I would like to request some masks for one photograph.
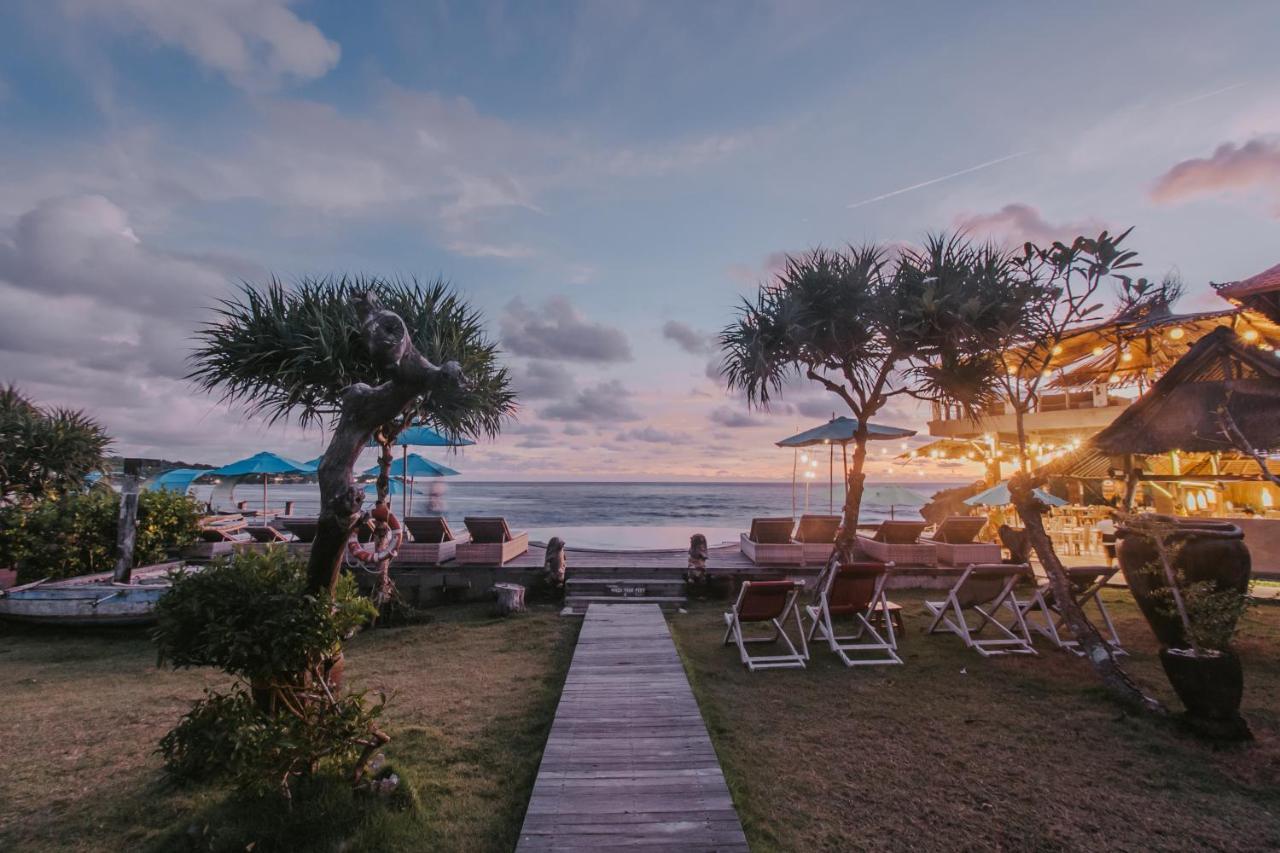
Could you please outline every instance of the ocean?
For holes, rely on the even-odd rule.
[[[443,514],[455,530],[462,530],[464,516],[503,515],[514,529],[529,530],[534,542],[558,535],[574,548],[687,548],[689,534],[702,531],[712,544],[734,542],[753,517],[792,515],[792,488],[790,482],[732,483],[507,482],[447,481],[415,481],[412,514]],[[294,500],[294,515],[315,515],[319,510],[318,491],[314,484],[271,485],[270,504],[276,508]],[[920,502],[891,507],[868,500],[862,505],[860,524],[872,524],[889,517],[918,519]],[[956,484],[910,481],[897,484],[871,484],[867,487],[899,485],[927,499],[935,492]],[[809,487],[808,512],[828,513],[828,490],[824,484]],[[235,489],[234,500],[249,500],[249,509],[261,504],[261,486],[246,482]],[[805,512],[804,486],[796,489],[796,515]],[[839,513],[844,497],[838,487],[834,495],[834,512]],[[197,487],[197,497],[207,501],[211,487]],[[401,497],[393,497],[394,511],[401,513]]]

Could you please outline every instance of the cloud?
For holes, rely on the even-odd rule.
[[[785,270],[790,252],[776,251],[766,255],[758,265],[744,264],[734,264],[729,266],[726,271],[729,277],[742,284],[752,286],[758,285],[762,281],[772,280],[780,273]]]
[[[657,444],[665,444],[674,445],[686,443],[689,439],[685,434],[671,431],[666,431],[650,426],[620,432],[616,438],[620,441],[632,441]]]
[[[681,349],[690,354],[698,355],[711,353],[713,344],[714,336],[701,332],[682,322],[675,320],[669,320],[663,325],[662,330],[664,338],[675,342]]]
[[[1106,226],[1095,220],[1058,223],[1048,222],[1037,207],[1022,203],[1009,203],[996,211],[988,213],[966,213],[955,217],[955,227],[976,237],[992,239],[1009,244],[1018,245],[1028,242],[1045,245],[1057,240],[1068,241],[1081,234],[1098,233]]]
[[[572,374],[560,364],[536,359],[522,365],[512,365],[512,386],[520,400],[532,400],[559,399],[568,395],[574,390],[575,384]]]
[[[501,337],[504,348],[514,354],[528,357],[602,363],[631,361],[632,353],[627,337],[621,329],[590,321],[564,296],[555,296],[543,301],[540,312],[530,307],[521,298],[515,298],[505,307],[501,320]]]
[[[571,398],[551,405],[541,410],[541,416],[551,420],[600,423],[637,421],[642,417],[629,402],[630,393],[618,380],[608,380],[578,391]]]
[[[710,417],[713,422],[721,426],[734,429],[752,427],[760,425],[765,422],[761,419],[743,411],[725,406],[721,406],[711,412]]]
[[[1204,195],[1235,192],[1261,191],[1280,198],[1280,137],[1266,136],[1252,139],[1240,146],[1230,143],[1221,144],[1210,157],[1189,159],[1178,163],[1158,178],[1150,193],[1151,200],[1160,204],[1173,204]]]
[[[289,7],[289,0],[247,0],[192,2],[170,2],[166,0],[116,0],[106,3],[95,0],[64,0],[62,6],[72,19],[92,19],[91,25],[104,24],[143,31],[162,44],[185,51],[201,64],[220,73],[237,86],[250,89],[275,86],[285,76],[305,82],[323,76],[338,63],[341,52],[337,43],[328,39],[313,23],[300,19]]]

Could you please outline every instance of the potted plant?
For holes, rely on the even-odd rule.
[[[1249,604],[1251,558],[1241,529],[1232,523],[1156,515],[1129,515],[1117,530],[1119,562],[1134,598],[1161,645],[1160,658],[1167,676],[1186,709],[1185,721],[1200,734],[1219,739],[1244,740],[1252,737],[1239,711],[1243,690],[1242,664],[1231,645],[1239,619]]]

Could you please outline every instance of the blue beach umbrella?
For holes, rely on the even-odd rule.
[[[1007,480],[965,500],[964,503],[969,506],[1002,506],[1010,504],[1012,500]],[[1033,494],[1043,502],[1051,506],[1060,506],[1067,505],[1067,501],[1040,489],[1034,489]]]
[[[155,477],[145,485],[145,490],[150,491],[168,490],[181,494],[186,494],[194,481],[200,477],[211,472],[207,469],[176,468],[166,471]]]
[[[919,507],[928,502],[928,498],[919,493],[901,486],[888,484],[867,485],[863,490],[862,501],[863,505],[869,503],[890,507],[891,519],[895,517],[895,507],[899,505]]]
[[[307,464],[265,451],[208,472],[212,475],[241,478],[248,476],[262,475],[263,487],[263,514],[268,511],[268,477],[273,474],[314,474],[314,469]]]
[[[394,479],[408,479],[409,489],[404,492],[404,499],[402,503],[402,512],[406,517],[410,514],[413,489],[413,481],[418,477],[427,477],[434,478],[439,477],[458,476],[459,472],[453,469],[423,457],[417,454],[407,454],[403,461],[402,476]],[[379,472],[379,466],[375,465],[364,472],[365,476],[376,476]]]
[[[798,448],[825,445],[830,446],[829,463],[829,511],[834,511],[834,445],[839,444],[842,448],[842,461],[847,471],[846,449],[849,442],[853,441],[860,423],[857,419],[842,416],[833,418],[826,423],[775,442],[778,447]],[[916,435],[917,431],[872,423],[867,426],[868,440],[887,440],[900,439]],[[796,470],[793,464],[793,516],[795,511]]]
[[[419,425],[406,428],[399,433],[394,444],[403,448],[401,477],[411,480],[414,475],[408,469],[408,446],[455,447],[475,445],[475,441],[461,437],[451,440],[431,428]],[[407,516],[409,511],[407,492],[402,505],[402,514]],[[448,476],[458,473],[453,471],[452,474],[424,474],[419,476]],[[374,447],[380,446],[371,438],[367,446]]]

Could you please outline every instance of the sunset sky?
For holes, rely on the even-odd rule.
[[[449,464],[476,478],[785,479],[792,459],[772,442],[838,412],[834,397],[799,385],[770,413],[753,412],[712,378],[713,337],[788,251],[872,240],[896,243],[957,226],[1001,240],[1042,240],[1129,225],[1150,276],[1176,270],[1189,286],[1184,308],[1216,304],[1207,283],[1246,277],[1280,261],[1280,4],[1260,2],[959,3],[646,2],[516,3],[95,0],[8,0],[0,13],[0,381],[17,383],[39,402],[84,408],[106,424],[123,453],[219,464],[264,448],[309,459],[324,447],[322,433],[267,427],[194,390],[183,378],[192,331],[237,281],[344,272],[447,278],[483,311],[522,394],[519,422]],[[977,469],[895,468],[886,453],[871,463],[873,479],[969,478]],[[923,430],[924,410],[898,403],[879,420]]]

